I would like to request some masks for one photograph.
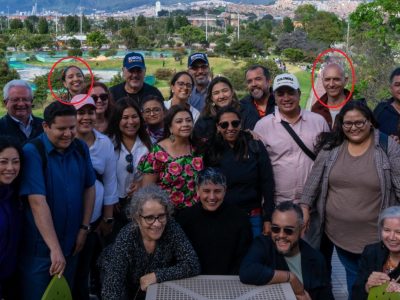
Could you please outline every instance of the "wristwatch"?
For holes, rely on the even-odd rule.
[[[107,218],[103,218],[103,222],[106,224],[112,224],[114,222],[114,218],[113,217],[109,217]]]
[[[88,232],[89,232],[91,228],[90,229],[90,225],[81,224],[80,227],[80,229],[84,230]]]

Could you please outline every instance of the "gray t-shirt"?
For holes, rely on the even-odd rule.
[[[293,256],[284,256],[284,258],[286,262],[288,265],[290,271],[295,274],[302,284],[303,284],[302,270],[301,263],[301,254],[299,251],[299,253]]]

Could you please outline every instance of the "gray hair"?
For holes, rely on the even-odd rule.
[[[10,81],[4,86],[3,91],[3,98],[5,102],[7,100],[9,96],[9,92],[11,88],[16,87],[25,87],[29,92],[31,100],[33,99],[33,95],[31,87],[26,80],[15,79]]]
[[[204,184],[210,183],[210,182],[217,185],[221,185],[225,187],[226,188],[227,187],[226,178],[224,174],[219,170],[215,168],[209,167],[198,172],[197,177],[196,183],[197,187],[199,187]]]
[[[380,213],[378,223],[379,236],[381,237],[381,233],[385,219],[390,218],[399,218],[400,220],[400,206],[392,206],[385,209]]]
[[[158,186],[154,184],[149,185],[141,188],[133,194],[130,204],[130,217],[132,218],[132,222],[137,226],[137,219],[142,212],[143,207],[146,202],[150,201],[155,201],[164,207],[167,214],[170,218],[172,216],[174,209],[173,205],[170,200],[167,192],[163,190]]]
[[[337,62],[329,62],[323,67],[322,72],[322,78],[326,77],[325,76],[325,70],[326,70],[333,67],[337,68],[340,71],[341,75],[341,76],[344,80],[346,77],[347,76],[344,68],[343,65]]]

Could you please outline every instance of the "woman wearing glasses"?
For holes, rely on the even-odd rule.
[[[186,107],[179,105],[174,105],[168,112],[165,118],[164,137],[161,141],[154,145],[148,155],[143,157],[139,164],[138,169],[144,174],[142,184],[146,185],[151,183],[155,183],[168,192],[172,202],[177,209],[182,209],[191,206],[197,202],[195,187],[195,179],[198,171],[203,170],[203,162],[202,157],[198,155],[192,145],[190,137],[193,129],[193,119],[190,110]]]
[[[141,107],[147,131],[150,137],[152,144],[154,144],[161,140],[164,134],[164,118],[166,110],[164,104],[164,100],[157,96],[153,95],[150,95],[143,98],[141,102]]]
[[[237,205],[248,214],[252,226],[253,236],[257,236],[263,231],[269,234],[270,228],[270,223],[273,207],[273,201],[274,183],[271,165],[268,154],[263,144],[259,141],[254,140],[250,134],[241,130],[241,115],[232,107],[228,106],[219,110],[216,116],[216,120],[217,134],[213,145],[205,158],[206,162],[206,166],[217,167],[223,172],[227,179],[227,190],[225,198],[225,202]]]
[[[140,180],[140,174],[137,170],[137,166],[139,161],[143,155],[147,154],[151,146],[151,142],[144,125],[144,121],[139,108],[135,101],[129,97],[124,97],[117,101],[106,132],[112,140],[114,144],[114,149],[117,161],[117,180],[119,203],[116,207],[122,210],[116,217],[115,232],[128,222],[126,217],[125,210],[128,200],[128,194],[131,194],[133,187],[132,182]]]
[[[145,299],[145,292],[149,285],[166,281],[180,279],[195,276],[200,273],[200,264],[193,248],[180,227],[172,218],[173,206],[170,201],[167,193],[155,185],[150,185],[138,190],[133,196],[131,202],[130,215],[133,221],[122,229],[113,245],[105,249],[102,259],[102,269],[104,273],[104,278],[102,290],[102,299],[136,299]]]
[[[97,108],[95,102],[92,97],[83,94],[75,96],[72,100],[77,111],[77,116],[76,137],[84,141],[88,145],[90,156],[96,175],[95,189],[96,191],[94,208],[90,222],[90,231],[87,236],[86,242],[84,247],[80,253],[74,287],[74,298],[79,299],[89,299],[89,291],[88,287],[89,273],[92,266],[94,266],[100,252],[101,246],[100,235],[103,239],[111,233],[113,226],[113,208],[114,204],[118,203],[116,169],[116,161],[113,144],[108,137],[94,129]],[[95,268],[92,268],[91,279],[95,278]]]
[[[113,105],[113,101],[111,97],[109,90],[105,84],[101,82],[94,82],[92,92],[91,90],[91,95],[96,105],[96,118],[95,127],[98,131],[103,133],[106,131],[112,111]],[[89,90],[90,86],[89,84],[86,89]]]
[[[194,81],[192,77],[187,71],[182,71],[175,74],[172,79],[170,83],[171,92],[170,96],[170,100],[164,102],[166,109],[170,109],[173,105],[182,105],[188,108],[191,112],[193,117],[194,123],[196,122],[200,114],[200,112],[195,108],[188,103],[188,100],[191,94],[192,90],[194,86]]]
[[[320,248],[327,260],[329,266],[334,244],[337,251],[339,258],[345,267],[349,294],[351,300],[351,289],[358,271],[358,261],[365,246],[378,241],[378,217],[381,210],[398,202],[400,198],[400,146],[392,139],[376,130],[376,122],[370,109],[365,105],[356,101],[351,101],[342,108],[336,119],[337,123],[331,133],[325,133],[321,135],[316,148],[320,151],[305,185],[301,199],[305,213],[305,220],[310,220],[309,229],[306,235],[307,240],[316,248]],[[313,213],[308,218],[310,208]]]

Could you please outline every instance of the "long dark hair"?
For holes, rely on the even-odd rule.
[[[64,83],[66,80],[66,74],[70,69],[75,68],[79,70],[82,75],[83,78],[85,78],[84,74],[82,70],[82,69],[75,65],[71,65],[64,68],[61,73],[61,81]],[[67,96],[66,94],[67,99],[64,99],[68,101],[71,100],[72,96],[68,88],[66,88],[67,92]]]
[[[186,107],[182,105],[173,105],[168,111],[164,119],[164,134],[162,140],[170,137],[171,134],[170,129],[169,129],[172,123],[173,119],[177,113],[182,112],[187,112],[190,116],[193,123],[193,117],[191,111]]]
[[[194,80],[190,73],[189,73],[186,71],[179,71],[181,72],[177,72],[172,78],[170,83],[171,87],[173,84],[174,86],[176,82],[181,76],[186,75],[190,78],[192,83],[192,87],[194,87]],[[173,96],[173,94],[171,89],[170,92],[170,100]]]
[[[245,131],[240,130],[238,137],[233,148],[236,160],[244,160],[249,158],[250,144],[249,142],[253,140],[251,134]],[[226,150],[227,144],[220,133],[217,133],[213,144],[209,152],[206,156],[206,164],[212,166],[218,164]],[[231,106],[221,108],[217,113],[216,118],[216,124],[219,123],[222,116],[227,113],[232,113],[236,115],[241,122],[241,116],[239,112],[235,108]]]
[[[2,135],[0,137],[0,153],[4,151],[4,150],[8,148],[12,148],[16,150],[18,153],[20,161],[20,169],[19,173],[16,178],[11,184],[11,186],[15,192],[18,192],[23,165],[23,153],[21,145],[20,145],[16,139],[10,136]]]
[[[344,105],[336,117],[333,129],[331,132],[324,132],[319,135],[317,139],[317,143],[315,147],[317,153],[322,150],[330,150],[341,145],[345,139],[347,139],[343,129],[343,120],[345,115],[348,111],[355,110],[359,111],[372,125],[373,128],[378,128],[378,124],[373,114],[373,113],[367,105],[360,101],[354,100],[356,101],[350,101]]]
[[[217,115],[216,114],[219,109],[214,103],[212,100],[212,90],[215,85],[219,83],[223,83],[227,85],[230,89],[232,92],[232,102],[230,105],[238,111],[240,111],[240,104],[236,94],[230,81],[226,77],[218,76],[213,79],[210,83],[207,89],[207,92],[205,100],[205,106],[201,113],[201,116],[208,117]]]
[[[104,115],[106,119],[107,120],[109,121],[112,114],[112,111],[115,105],[115,103],[112,95],[108,88],[104,83],[97,81],[96,80],[93,84],[93,88],[97,87],[101,87],[105,92],[108,96],[108,105]],[[88,93],[91,85],[89,82],[86,87],[86,93]],[[90,91],[93,92],[93,91],[94,90]]]
[[[123,112],[126,108],[132,107],[137,113],[139,117],[140,121],[140,127],[137,134],[145,146],[149,149],[151,148],[151,142],[145,127],[144,124],[144,120],[141,113],[139,107],[134,100],[129,97],[124,97],[119,99],[116,103],[111,117],[109,123],[106,133],[109,137],[114,139],[114,146],[117,151],[121,150],[122,134],[119,128],[119,124],[122,118]]]

